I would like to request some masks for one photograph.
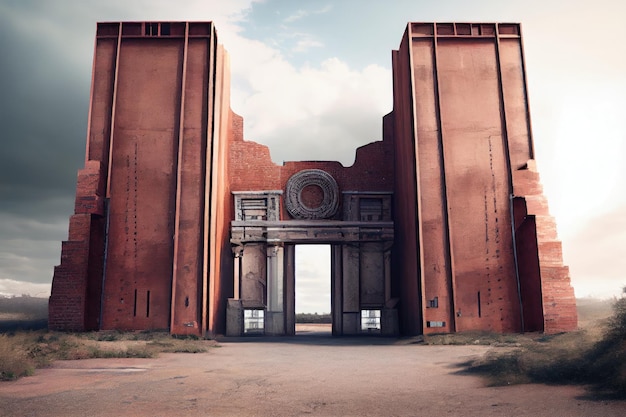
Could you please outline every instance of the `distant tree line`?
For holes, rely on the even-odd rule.
[[[328,324],[332,323],[331,317],[331,313],[325,313],[319,314],[317,312],[313,313],[296,313],[296,323],[328,323]]]
[[[48,306],[48,298],[44,298],[32,297],[28,295],[23,295],[21,296],[0,296],[0,313],[9,313],[20,314],[26,317],[33,318],[47,318]]]

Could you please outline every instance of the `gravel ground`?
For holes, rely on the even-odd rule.
[[[412,343],[409,339],[365,338],[334,338],[311,327],[300,331],[297,337],[230,339],[221,341],[220,346],[200,354],[164,354],[154,359],[98,359],[56,362],[51,368],[38,370],[34,376],[0,384],[0,416],[354,416],[621,416],[626,416],[626,402],[586,400],[584,388],[569,386],[523,385],[503,387],[486,387],[479,377],[458,374],[459,363],[485,353],[490,348],[483,346],[428,346]]]

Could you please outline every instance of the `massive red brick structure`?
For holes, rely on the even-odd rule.
[[[358,148],[353,167],[320,161],[273,163],[266,146],[243,140],[243,121],[230,108],[228,56],[217,42],[213,24],[201,22],[126,22],[97,24],[85,167],[78,174],[75,213],[70,219],[69,238],[62,245],[61,264],[55,268],[50,305],[49,328],[63,330],[121,329],[166,329],[175,334],[295,334],[295,244],[330,243],[333,334],[414,334],[471,330],[556,332],[575,329],[577,322],[574,297],[560,247],[535,168],[520,28],[518,24],[409,23],[398,51],[393,52],[394,110],[384,118],[383,140]]]

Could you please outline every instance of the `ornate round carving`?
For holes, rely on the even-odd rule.
[[[315,169],[308,169],[299,172],[290,177],[286,184],[285,203],[287,211],[295,218],[302,219],[323,219],[332,217],[337,212],[338,204],[338,185],[332,176],[323,170]]]

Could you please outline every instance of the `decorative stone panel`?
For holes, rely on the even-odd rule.
[[[280,220],[280,196],[283,192],[277,189],[272,191],[261,191],[239,192],[233,192],[235,203],[235,219],[238,221],[252,221],[256,220],[265,221],[276,221]]]
[[[336,213],[338,208],[338,196],[339,192],[337,183],[333,177],[328,173],[319,169],[307,169],[299,172],[290,177],[286,185],[285,205],[290,215],[297,219],[324,219],[333,217]]]

